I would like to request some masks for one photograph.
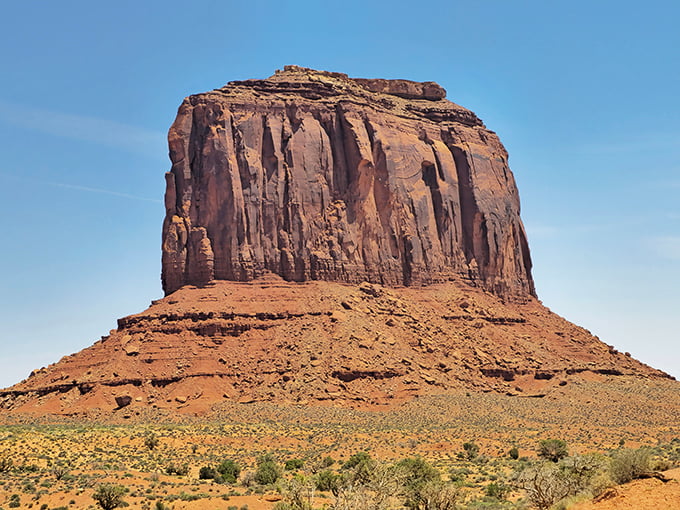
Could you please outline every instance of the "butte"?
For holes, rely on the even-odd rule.
[[[168,135],[172,170],[167,173],[162,244],[162,281],[165,295],[141,313],[119,319],[117,328],[88,348],[32,373],[26,380],[0,392],[0,411],[10,415],[132,416],[151,412],[207,415],[225,404],[265,402],[375,409],[397,405],[418,397],[467,392],[493,392],[514,397],[548,395],[578,381],[668,382],[671,378],[602,342],[587,331],[554,314],[538,301],[531,274],[531,257],[521,217],[518,192],[504,146],[474,113],[445,99],[446,91],[435,82],[350,78],[344,74],[288,66],[267,79],[232,82],[219,89],[185,98]]]

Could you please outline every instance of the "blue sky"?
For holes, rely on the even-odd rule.
[[[139,312],[160,296],[160,234],[163,212],[164,172],[169,169],[165,136],[182,98],[239,79],[267,77],[287,63],[341,72],[354,76],[435,80],[447,89],[449,99],[475,111],[506,145],[520,191],[523,218],[527,227],[539,297],[548,307],[639,359],[680,377],[680,347],[677,321],[680,317],[680,122],[680,4],[674,1],[471,1],[389,2],[193,1],[46,2],[29,0],[4,4],[0,25],[2,76],[0,83],[0,180],[4,249],[0,251],[0,346],[0,387],[11,385],[38,368],[89,345],[116,326],[116,318]]]

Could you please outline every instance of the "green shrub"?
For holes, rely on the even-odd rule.
[[[610,467],[610,474],[613,481],[618,484],[626,483],[638,478],[644,473],[649,471],[650,465],[651,452],[645,448],[641,448],[636,450],[622,450],[615,453],[612,459]]]
[[[65,479],[69,473],[69,472],[68,468],[62,465],[55,465],[51,470],[52,474],[55,476],[56,480],[60,480]]]
[[[652,471],[664,471],[672,469],[676,465],[670,460],[664,458],[654,459],[654,460],[650,462],[650,467]]]
[[[12,468],[13,464],[13,460],[8,455],[4,454],[0,455],[0,472],[6,472],[10,470]]]
[[[276,503],[272,510],[296,510],[290,503],[283,501]],[[234,509],[236,509],[237,510],[235,506]]]
[[[376,464],[368,452],[364,451],[352,455],[343,465],[342,469],[348,472],[348,481],[361,485],[367,485],[370,481]]]
[[[154,450],[159,444],[159,440],[157,436],[152,432],[148,432],[150,433],[147,433],[144,439],[144,445],[150,450]]]
[[[189,473],[189,468],[188,464],[178,465],[171,462],[166,468],[165,472],[169,475],[185,476]]]
[[[420,457],[403,459],[396,464],[396,468],[401,476],[399,477],[404,488],[404,492],[406,497],[405,504],[406,508],[419,509],[427,506],[430,495],[426,492],[432,492],[438,485],[432,483],[440,481],[441,476],[438,470],[433,467]]]
[[[199,479],[205,480],[210,479],[215,479],[218,475],[217,471],[213,467],[209,466],[204,466],[200,468],[199,473]]]
[[[508,455],[511,459],[516,460],[519,458],[519,451],[517,447],[515,446],[514,446],[509,450]]]
[[[240,474],[241,470],[240,466],[231,459],[226,459],[217,467],[217,471],[221,476],[225,483],[234,484],[237,480]]]
[[[539,441],[537,453],[539,457],[543,458],[552,462],[557,462],[568,455],[567,443],[560,439],[547,439]]]
[[[186,492],[182,491],[178,494],[173,494],[165,497],[168,500],[173,501],[178,499],[185,502],[196,501],[201,499],[210,498],[210,495],[206,493],[202,493],[190,494]]]
[[[346,469],[345,470],[354,468],[363,463],[365,463],[371,460],[370,454],[366,451],[362,451],[354,454],[343,464],[342,469]]]
[[[101,506],[103,510],[111,510],[125,505],[123,498],[124,494],[128,491],[124,487],[111,484],[102,484],[96,490],[92,497]]]
[[[467,468],[454,468],[449,471],[449,477],[452,482],[462,482],[466,479],[467,475],[469,475],[473,472]]]
[[[17,508],[21,506],[20,497],[18,494],[12,494],[9,499],[9,503],[8,504],[9,508]]]
[[[511,489],[511,488],[502,482],[493,482],[488,484],[485,490],[485,494],[489,497],[494,498],[501,501],[506,499],[507,496]]]
[[[274,483],[280,478],[280,473],[277,465],[272,455],[267,454],[258,459],[257,469],[254,475],[254,481],[261,485],[269,485]]]
[[[285,462],[285,466],[284,466],[286,471],[291,471],[303,468],[304,462],[302,459],[290,459]]]
[[[337,474],[334,473],[330,470],[326,469],[318,473],[316,480],[316,486],[317,490],[324,491],[335,491],[338,489],[341,477]]]
[[[468,460],[472,460],[477,457],[479,451],[479,447],[476,443],[472,442],[467,442],[463,444],[464,455]]]
[[[430,465],[423,459],[419,457],[403,459],[395,465],[404,475],[403,485],[410,490],[414,490],[425,483],[431,481],[435,481],[439,480],[441,476],[438,470]]]

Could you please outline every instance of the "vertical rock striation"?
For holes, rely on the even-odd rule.
[[[433,82],[351,79],[345,75],[289,66],[268,79],[231,82],[223,88],[185,98],[168,136],[172,169],[167,175],[166,212],[163,228],[162,280],[166,295],[187,284],[200,286],[214,280],[249,281],[269,271],[291,281],[322,280],[353,283],[368,281],[393,286],[419,285],[464,278],[504,298],[520,298],[535,295],[529,250],[520,216],[518,192],[501,142],[473,113],[445,99],[445,90]]]

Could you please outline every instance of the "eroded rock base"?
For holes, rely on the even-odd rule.
[[[11,412],[73,414],[95,409],[104,412],[128,413],[137,408],[175,409],[203,413],[223,402],[266,402],[314,404],[361,408],[396,404],[423,395],[435,395],[459,390],[489,391],[522,397],[541,397],[552,388],[558,388],[576,380],[629,375],[653,380],[670,377],[649,367],[599,341],[587,331],[564,320],[532,298],[523,303],[505,303],[492,294],[463,283],[452,282],[420,288],[389,288],[367,283],[353,285],[328,282],[290,283],[273,274],[250,282],[214,282],[202,288],[187,286],[155,303],[145,312],[120,319],[118,328],[92,346],[32,374],[28,379],[0,393],[0,407]]]

